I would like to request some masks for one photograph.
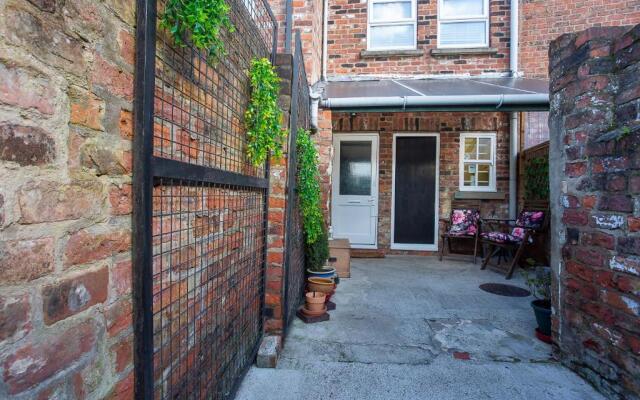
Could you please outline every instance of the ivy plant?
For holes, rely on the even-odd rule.
[[[313,270],[320,270],[329,256],[328,241],[328,235],[325,227],[323,213],[321,207],[320,175],[318,169],[318,154],[309,132],[303,129],[298,129],[296,142],[298,157],[297,188],[297,193],[305,240],[305,251],[307,266]]]
[[[525,195],[528,199],[535,200],[549,200],[549,166],[548,157],[537,157],[528,161],[525,167]]]
[[[252,59],[249,73],[251,89],[251,94],[249,104],[245,114],[245,124],[247,131],[247,154],[253,165],[258,166],[264,163],[270,154],[279,159],[282,155],[283,144],[286,140],[287,130],[282,127],[283,114],[278,104],[278,98],[280,87],[280,79],[270,61],[266,58]]]
[[[189,41],[197,48],[207,53],[208,62],[214,62],[222,56],[226,55],[225,45],[222,36],[223,31],[234,32],[235,28],[229,17],[230,7],[225,0],[167,0],[164,11],[160,17],[160,27],[168,30],[177,45],[184,46]]]

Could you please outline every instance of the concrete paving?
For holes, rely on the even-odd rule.
[[[359,399],[456,399],[550,399],[575,400],[604,399],[592,387],[575,374],[551,359],[550,347],[534,338],[535,320],[529,304],[532,298],[509,298],[484,292],[477,287],[487,282],[506,283],[502,275],[489,271],[482,271],[466,258],[451,258],[441,263],[436,258],[399,256],[382,259],[352,259],[352,279],[343,279],[334,298],[338,308],[330,313],[330,321],[306,325],[295,318],[276,369],[251,368],[239,390],[237,400]],[[525,287],[522,278],[517,274],[509,283]]]

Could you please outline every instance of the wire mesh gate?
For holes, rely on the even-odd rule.
[[[296,190],[296,183],[298,163],[296,147],[297,132],[298,128],[309,129],[310,124],[309,111],[310,95],[306,75],[299,30],[295,33],[295,51],[293,59],[292,78],[292,89],[290,123],[289,148],[287,179],[286,233],[285,262],[285,318],[284,329],[287,330],[303,297],[305,269],[304,238]]]
[[[224,399],[232,397],[243,375],[253,360],[262,334],[267,221],[268,163],[259,167],[251,166],[245,155],[246,140],[243,120],[250,93],[248,71],[252,57],[274,57],[277,34],[275,19],[266,0],[227,0],[231,8],[230,17],[237,31],[223,36],[228,54],[215,63],[206,63],[206,56],[192,46],[176,47],[166,31],[157,29],[157,16],[164,8],[164,0],[137,0],[137,44],[134,158],[134,282],[136,346],[136,398]]]

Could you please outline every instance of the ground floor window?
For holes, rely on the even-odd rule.
[[[462,133],[460,136],[460,191],[496,191],[496,166],[495,162],[496,144],[496,133]]]
[[[532,147],[549,140],[549,129],[548,124],[549,112],[527,112],[522,114],[524,121],[524,133],[523,150]]]

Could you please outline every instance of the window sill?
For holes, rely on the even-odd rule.
[[[485,47],[483,48],[451,48],[431,49],[431,55],[435,57],[437,56],[460,55],[491,55],[499,53],[496,48]]]
[[[456,191],[454,194],[454,199],[459,200],[506,200],[506,192],[486,192],[464,191]]]
[[[424,55],[424,51],[421,49],[410,49],[406,50],[362,50],[360,54],[361,58],[389,57],[393,57],[397,56],[404,57],[419,57]]]

